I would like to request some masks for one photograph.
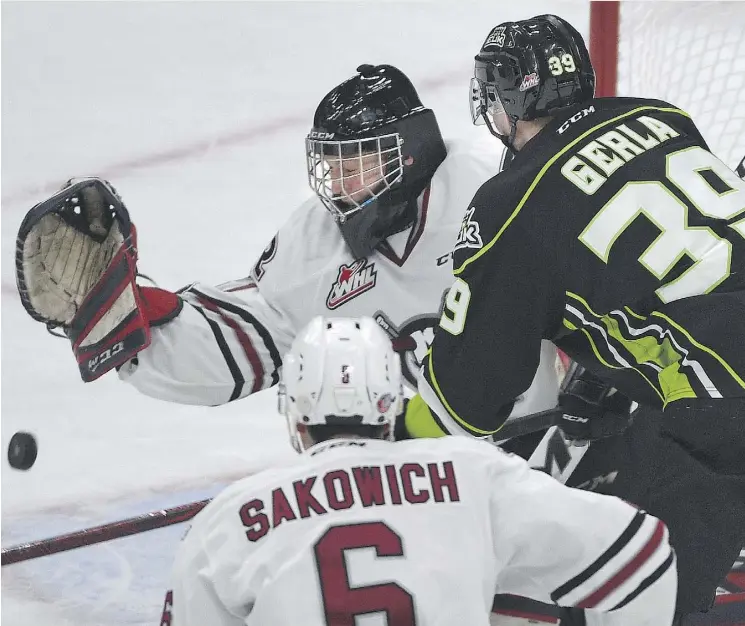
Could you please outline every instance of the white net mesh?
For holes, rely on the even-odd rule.
[[[664,99],[689,113],[714,153],[733,169],[745,155],[745,1],[716,2],[622,2],[619,36],[618,95]]]

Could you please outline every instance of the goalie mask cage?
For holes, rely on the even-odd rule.
[[[745,155],[745,1],[712,2],[648,1],[622,1],[592,1],[590,12],[590,50],[597,77],[596,96],[627,96],[662,99],[689,113],[714,153],[733,170]]]

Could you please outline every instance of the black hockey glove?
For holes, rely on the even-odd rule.
[[[558,423],[565,437],[574,445],[580,446],[592,441],[617,435],[623,433],[631,423],[631,411],[632,401],[607,383],[575,363],[567,373],[568,381],[564,384],[559,396],[559,406],[562,411]]]

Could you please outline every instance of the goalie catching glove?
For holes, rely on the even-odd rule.
[[[16,281],[22,304],[31,317],[45,324],[50,331],[60,327],[71,342],[83,381],[90,382],[130,359],[150,344],[150,327],[167,321],[178,315],[183,301],[175,294],[158,288],[138,286],[135,281],[137,273],[136,230],[119,195],[107,181],[97,178],[71,179],[50,198],[34,206],[24,218],[18,233],[16,255]]]
[[[576,363],[571,365],[559,394],[559,407],[561,411],[558,424],[567,440],[578,446],[585,445],[589,442],[621,434],[628,428],[632,419],[631,415],[632,401],[626,396]]]

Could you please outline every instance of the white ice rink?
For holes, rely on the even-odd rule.
[[[492,25],[549,11],[562,15],[587,33],[588,4],[553,1],[368,3],[2,2],[2,451],[16,430],[35,432],[40,447],[37,464],[25,474],[2,464],[2,546],[10,545],[210,496],[228,481],[291,454],[283,420],[276,415],[274,390],[216,409],[177,406],[143,397],[110,374],[93,384],[82,384],[68,342],[51,337],[25,314],[14,288],[14,240],[24,212],[73,175],[103,175],[115,184],[139,229],[140,270],[173,290],[195,280],[217,283],[247,275],[254,261],[288,214],[311,193],[306,185],[303,141],[319,98],[363,63],[392,63],[409,74],[426,104],[435,109],[445,137],[480,136],[488,131],[471,127],[467,101],[473,58]],[[180,526],[2,568],[2,626],[158,624],[171,556],[184,527]]]

